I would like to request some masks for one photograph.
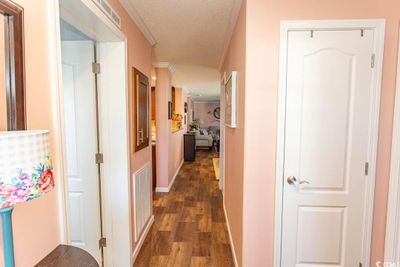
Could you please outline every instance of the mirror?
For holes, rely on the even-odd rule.
[[[7,0],[0,0],[0,88],[0,131],[9,130],[26,130],[25,99],[24,64],[24,56],[23,47],[24,42],[23,35],[23,9],[19,6],[11,1]]]

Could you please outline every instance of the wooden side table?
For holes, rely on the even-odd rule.
[[[196,145],[195,134],[193,133],[185,133],[184,136],[184,160],[187,161],[193,161],[195,160],[196,152]]]
[[[79,248],[71,246],[65,245],[60,245],[56,248],[34,267],[99,267],[99,265],[93,256],[92,256],[87,252]]]

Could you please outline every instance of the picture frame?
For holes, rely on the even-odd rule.
[[[171,120],[172,118],[172,102],[170,101],[168,101],[168,120]]]
[[[187,113],[188,107],[188,103],[186,102],[184,102],[184,113]]]
[[[225,111],[224,109],[225,115],[225,125],[231,128],[237,128],[237,77],[237,73],[236,71],[232,71],[230,75],[226,80],[224,87],[224,93]]]

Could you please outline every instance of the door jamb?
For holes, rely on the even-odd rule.
[[[339,30],[370,29],[374,30],[374,36],[375,70],[373,74],[374,87],[372,88],[371,100],[370,117],[369,148],[367,158],[369,163],[370,169],[369,179],[367,180],[366,191],[363,233],[362,256],[363,266],[369,266],[370,258],[374,196],[376,164],[378,136],[381,85],[384,45],[385,19],[370,19],[368,20],[335,20],[281,21],[280,38],[280,53],[278,101],[276,165],[275,214],[275,234],[274,238],[275,242],[274,261],[275,267],[281,267],[281,248],[282,242],[281,238],[282,226],[283,204],[283,184],[284,164],[285,124],[287,61],[288,35],[288,31],[311,30]]]
[[[398,55],[397,74],[397,78],[395,104],[393,124],[392,143],[390,177],[388,201],[385,244],[385,262],[396,262],[400,261],[400,251],[399,253],[400,245],[400,211],[399,213],[400,205],[400,183],[399,179],[400,169],[400,141],[398,137],[400,133],[400,54]],[[400,44],[398,50],[400,52]]]
[[[62,60],[61,53],[60,23],[61,13],[68,15],[68,19],[73,19],[73,24],[79,28],[84,30],[85,34],[91,33],[89,29],[85,28],[85,25],[70,14],[59,5],[59,1],[54,1],[51,10],[49,10],[49,19],[55,22],[48,25],[54,42],[54,47],[50,47],[54,52],[52,63],[55,77],[52,82],[54,90],[53,101],[55,104],[53,108],[54,113],[53,120],[55,121],[54,136],[59,157],[55,161],[55,166],[60,174],[58,190],[58,200],[61,242],[68,244],[70,243],[69,236],[70,231],[69,220],[68,185],[66,170],[65,142],[63,110],[62,71],[61,64]],[[128,260],[130,265],[132,265],[131,253],[132,249],[131,233],[128,226],[128,233],[124,232],[124,236],[128,236],[129,240],[128,246],[124,245],[123,249],[119,250],[117,245],[112,242],[116,238],[121,237],[121,231],[125,229],[114,229],[122,222],[115,217],[120,215],[120,211],[115,207],[123,201],[125,206],[127,199],[130,206],[129,195],[125,194],[121,194],[114,203],[106,204],[103,208],[105,212],[105,216],[109,217],[111,221],[105,221],[105,232],[107,235],[107,249],[104,256],[104,259],[107,265],[115,260]],[[82,4],[96,16],[107,28],[115,36],[116,40],[110,41],[108,43],[122,46],[124,66],[122,68],[125,79],[122,79],[124,99],[127,99],[128,91],[127,58],[127,38],[95,5],[95,4],[88,0],[82,0]],[[129,150],[125,154],[127,160],[123,163],[127,166],[122,172],[126,169],[126,180],[121,180],[115,188],[116,189],[123,187],[128,189],[123,193],[129,193],[130,184],[129,161]],[[124,221],[125,224],[132,225],[131,219],[130,208],[127,216],[128,222]],[[125,121],[128,124],[128,110],[127,107],[124,113]],[[102,45],[108,42],[100,38],[100,36],[95,36]],[[126,126],[126,136],[125,140],[129,146],[128,128]],[[126,249],[130,250],[128,254],[125,253]],[[102,150],[105,151],[106,147]]]

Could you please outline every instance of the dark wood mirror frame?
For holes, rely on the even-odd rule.
[[[24,27],[23,8],[9,0],[0,0],[0,12],[5,18],[5,57],[6,61],[5,64],[7,107],[7,126],[8,130],[26,130],[25,91],[24,58]]]
[[[134,90],[134,101],[136,108],[134,119],[135,126],[136,130],[135,145],[135,152],[149,146],[149,134],[150,130],[149,123],[149,82],[148,77],[135,68],[134,67],[132,71],[134,82],[133,88]]]

